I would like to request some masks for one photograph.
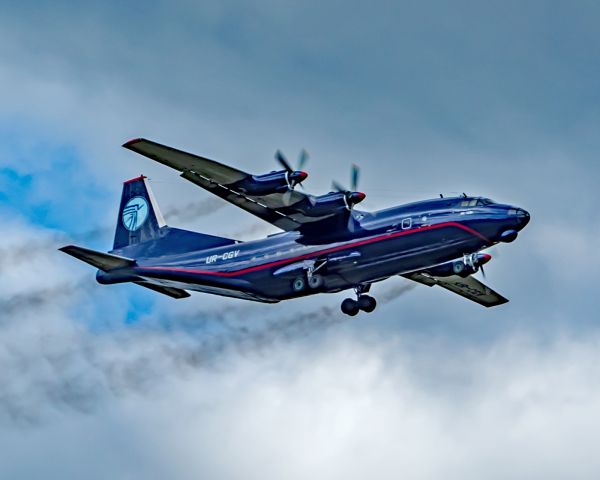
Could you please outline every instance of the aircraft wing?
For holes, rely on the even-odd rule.
[[[250,195],[236,189],[235,184],[253,176],[250,174],[197,155],[192,154],[145,139],[136,139],[125,143],[123,147],[152,159],[179,171],[182,177],[233,204],[284,230],[294,230],[305,224],[319,221],[334,215],[310,216],[305,214],[305,209],[314,201],[312,196],[295,190],[282,193],[274,193],[266,195]]]
[[[507,299],[471,276],[464,278],[455,275],[447,277],[436,277],[425,273],[415,272],[414,273],[403,275],[406,278],[423,284],[431,287],[437,285],[459,295],[486,307],[491,307],[507,303]]]

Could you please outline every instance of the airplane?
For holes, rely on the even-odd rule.
[[[341,311],[350,316],[375,310],[377,302],[369,293],[372,285],[395,275],[432,287],[439,286],[486,307],[501,305],[509,301],[473,277],[491,259],[491,255],[481,251],[502,242],[512,242],[529,222],[530,214],[522,208],[474,196],[443,197],[410,203],[372,212],[360,211],[354,207],[365,199],[365,194],[356,190],[359,169],[353,166],[351,188],[347,189],[334,182],[333,191],[317,197],[297,190],[308,175],[302,168],[308,157],[304,151],[295,170],[279,150],[275,156],[283,169],[262,175],[254,175],[206,158],[141,138],[126,142],[123,147],[174,169],[185,179],[277,227],[283,231],[254,241],[243,241],[170,227],[165,223],[145,175],[124,182],[112,251],[106,253],[72,245],[59,248],[64,252],[97,268],[97,281],[104,285],[130,282],[177,299],[188,297],[194,291],[267,303],[273,303],[320,293],[330,293],[353,289],[356,298],[346,298],[341,304]]]

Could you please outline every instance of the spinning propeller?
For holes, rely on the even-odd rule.
[[[299,184],[302,188],[304,187],[300,184],[307,178],[308,174],[302,170],[307,161],[309,157],[308,152],[302,148],[298,161],[298,169],[293,169],[281,151],[277,150],[275,158],[287,172],[289,185],[291,190],[293,190],[295,186]]]
[[[475,273],[480,270],[483,278],[486,279],[486,276],[484,268],[484,264],[488,263],[492,258],[490,254],[482,252],[464,256],[463,259],[464,264],[472,269]]]
[[[357,165],[353,164],[351,171],[351,188],[347,189],[339,183],[335,181],[332,181],[332,189],[338,192],[344,193],[349,210],[352,210],[355,204],[359,204],[367,196],[362,192],[357,191],[360,170]]]
[[[356,222],[353,215],[353,207],[364,200],[366,196],[363,192],[357,191],[360,170],[357,165],[353,164],[351,171],[351,180],[350,189],[347,189],[339,183],[334,180],[332,183],[332,189],[345,195],[345,202],[350,213],[347,227],[349,231],[353,232],[356,226]]]
[[[480,263],[479,268],[481,272],[484,279],[486,279],[486,275],[483,266],[483,264],[488,262],[493,257],[498,258],[500,255],[499,251],[496,247],[492,247],[492,248],[487,250],[487,252],[480,252],[480,255],[484,255],[485,261]]]

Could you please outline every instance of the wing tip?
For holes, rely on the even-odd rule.
[[[144,140],[143,138],[135,138],[126,142],[121,146],[125,148],[131,149],[132,146]]]

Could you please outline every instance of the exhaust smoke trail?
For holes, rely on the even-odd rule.
[[[273,320],[258,320],[254,324],[252,319],[248,319],[254,312],[246,306],[238,305],[233,305],[216,311],[206,311],[198,313],[166,317],[165,321],[170,326],[194,330],[194,326],[201,325],[199,336],[208,328],[219,326],[218,335],[222,336],[227,346],[232,347],[240,353],[261,350],[269,347],[281,341],[294,341],[352,319],[341,312],[338,305],[332,306],[328,305],[306,311],[289,314]],[[382,288],[380,293],[375,295],[380,307],[397,299],[415,288],[418,284],[405,280],[400,284]]]
[[[405,282],[401,284],[391,286],[386,289],[380,294],[377,295],[377,299],[379,304],[386,304],[391,302],[395,300],[401,296],[415,288],[416,288],[417,284],[411,281],[405,280]]]
[[[18,265],[45,253],[54,254],[57,248],[67,243],[74,242],[80,242],[85,243],[104,237],[108,238],[113,234],[114,226],[109,227],[99,227],[82,232],[69,235],[65,233],[55,234],[42,241],[33,241],[24,245],[17,245],[5,247],[0,250],[0,271],[5,267]],[[192,202],[183,207],[177,207],[169,209],[164,215],[167,220],[190,221],[207,216],[224,207],[227,203],[217,198],[210,198],[197,202]]]
[[[88,289],[95,284],[87,282],[88,277],[81,277],[81,278],[66,282],[46,288],[26,291],[12,295],[6,298],[0,298],[0,326],[3,320],[9,319],[11,315],[28,310],[39,310],[50,304],[54,303],[57,299],[65,296],[72,295],[79,291]]]
[[[225,201],[219,198],[210,197],[201,201],[193,202],[188,203],[185,207],[174,207],[168,210],[164,215],[165,219],[170,220],[189,221],[209,215],[219,210],[228,205]]]
[[[249,309],[240,304],[212,312],[208,311],[168,318],[168,325],[162,324],[158,318],[142,324],[94,333],[63,313],[51,318],[51,310],[42,310],[60,295],[71,294],[86,287],[80,280],[67,284],[14,296],[0,301],[0,309],[10,321],[0,323],[0,382],[4,386],[0,392],[0,423],[28,428],[38,425],[57,412],[73,411],[83,414],[95,413],[103,401],[127,396],[152,394],[154,389],[174,379],[184,379],[201,368],[208,371],[224,368],[226,359],[254,355],[264,355],[281,344],[298,341],[353,319],[342,314],[337,306],[323,306],[312,310],[285,315],[276,320],[261,321],[261,309]],[[398,285],[384,290],[377,296],[383,305],[410,291],[413,285]],[[192,322],[202,326],[198,329],[188,329]]]

